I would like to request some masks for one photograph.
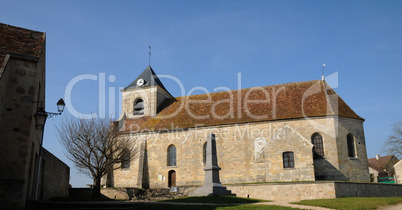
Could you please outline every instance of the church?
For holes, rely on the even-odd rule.
[[[218,163],[220,169],[220,181],[224,184],[333,180],[364,182],[370,181],[363,125],[364,119],[355,113],[329,85],[324,79],[226,91],[177,97],[172,96],[162,83],[152,68],[148,66],[134,81],[122,90],[122,112],[118,121],[112,123],[119,128],[120,135],[130,138],[134,147],[138,148],[138,154],[129,154],[135,156],[133,160],[122,164],[120,168],[108,174],[107,183],[111,187],[164,188],[186,186],[203,185],[207,135],[215,133]]]

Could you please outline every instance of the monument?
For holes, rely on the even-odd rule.
[[[219,170],[222,170],[218,165],[217,156],[215,134],[212,133],[208,135],[207,143],[206,158],[206,163],[204,168],[205,174],[205,180],[203,185],[195,190],[192,194],[192,196],[212,196],[231,195],[235,196],[235,194],[232,194],[231,191],[226,189],[220,182],[219,175]]]

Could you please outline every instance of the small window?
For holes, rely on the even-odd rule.
[[[207,142],[205,142],[203,146],[203,164],[206,164],[207,150]]]
[[[320,134],[316,133],[312,135],[312,144],[314,145],[313,150],[313,158],[315,159],[319,159],[324,158],[324,152],[322,136]]]
[[[353,135],[349,133],[347,136],[347,140],[348,156],[351,157],[355,157],[355,146],[354,139]]]
[[[293,152],[284,152],[283,155],[283,167],[286,168],[294,168],[294,157]]]
[[[134,104],[133,114],[136,115],[143,115],[144,113],[144,101],[141,99],[137,99]]]
[[[167,165],[170,166],[176,166],[176,147],[174,145],[170,145],[168,148],[167,155]]]
[[[127,148],[123,150],[122,154],[121,169],[129,169],[130,167],[130,152]]]

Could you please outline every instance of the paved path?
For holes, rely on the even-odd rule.
[[[290,204],[289,202],[283,201],[275,201],[271,202],[253,203],[256,205],[272,205],[283,206],[302,209],[321,210],[330,210],[329,208],[319,207],[314,206],[310,206],[294,204]]]
[[[401,210],[402,208],[402,203],[399,203],[399,204],[388,206],[386,206],[379,209],[381,210]]]

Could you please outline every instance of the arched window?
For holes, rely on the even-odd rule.
[[[167,155],[167,165],[170,166],[176,166],[176,147],[174,145],[170,145],[168,148]]]
[[[207,150],[207,142],[205,142],[203,146],[203,164],[206,164]]]
[[[313,134],[311,138],[312,142],[313,146],[314,144],[313,151],[313,158],[316,159],[320,159],[324,157],[324,152],[322,136],[320,134],[316,133],[314,134]]]
[[[349,133],[347,136],[347,140],[348,156],[351,157],[355,157],[355,146],[354,139],[353,135]]]
[[[122,152],[121,169],[129,169],[130,167],[130,150],[126,148],[125,149],[124,148]]]
[[[283,168],[294,168],[294,157],[293,152],[284,152],[283,155]]]
[[[143,115],[144,113],[144,101],[141,99],[137,99],[136,101],[135,99],[133,113],[135,115]]]

